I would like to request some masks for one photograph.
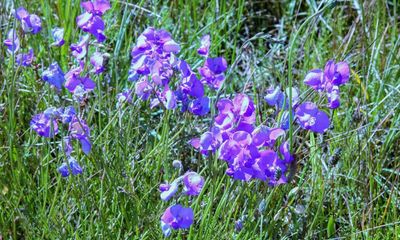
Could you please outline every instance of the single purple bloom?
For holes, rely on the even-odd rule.
[[[96,38],[98,42],[103,42],[106,38],[104,34],[105,25],[101,17],[101,16],[93,14],[94,13],[85,12],[77,17],[76,20],[77,26],[83,30],[83,31],[91,34]]]
[[[50,46],[60,46],[64,45],[65,42],[64,37],[64,29],[62,28],[55,28],[51,30],[54,41]]]
[[[177,204],[167,208],[161,218],[161,223],[165,224],[169,227],[173,229],[185,229],[189,228],[192,224],[193,223],[194,215],[193,210],[190,208],[186,208],[179,204]]]
[[[160,184],[159,189],[161,192],[164,192],[169,190],[171,186],[172,185],[166,184]]]
[[[88,77],[81,77],[80,74],[83,70],[83,62],[79,67],[71,69],[65,76],[66,81],[65,86],[71,93],[79,95],[78,93],[82,94],[87,93],[91,91],[95,88],[96,84],[95,82]]]
[[[294,156],[290,154],[289,144],[286,140],[284,143],[282,143],[279,149],[280,149],[280,153],[282,154],[283,158],[283,159],[285,162],[286,163],[290,163],[294,160]]]
[[[219,57],[215,58],[207,58],[203,67],[199,68],[199,71],[202,77],[201,81],[206,84],[211,88],[216,89],[220,89],[225,79],[224,72],[225,72],[227,68],[227,64],[226,60],[222,57]]]
[[[96,15],[102,16],[105,12],[111,8],[110,2],[107,0],[93,0],[95,1],[90,1],[82,2],[81,5],[87,12],[92,13]]]
[[[335,85],[334,85],[327,91],[328,107],[331,109],[335,109],[339,107],[340,105],[340,101],[339,96],[340,92],[339,91],[339,87]]]
[[[49,68],[42,73],[42,79],[50,84],[54,86],[60,91],[65,80],[64,74],[57,62],[53,62],[49,67]]]
[[[175,95],[173,91],[169,89],[168,84],[164,89],[164,90],[161,95],[163,102],[163,103],[167,110],[168,109],[173,109],[175,108],[177,104],[176,102],[177,100]]]
[[[240,218],[239,220],[235,221],[235,230],[236,232],[240,232],[242,230],[243,226],[243,222]]]
[[[43,113],[39,113],[41,114],[34,115],[31,120],[30,123],[31,128],[34,130],[41,136],[48,138],[52,137],[58,133],[58,125],[56,120],[50,117]]]
[[[88,48],[88,44],[89,38],[90,36],[86,34],[85,36],[80,37],[80,41],[76,44],[71,44],[70,47],[73,56],[79,60],[85,57],[87,53]]]
[[[144,80],[141,81],[136,83],[135,86],[135,91],[136,95],[143,100],[147,100],[151,94],[152,88],[148,81]]]
[[[83,172],[82,168],[79,164],[76,159],[70,156],[68,161],[69,163],[70,168],[73,175],[77,175],[82,173]]]
[[[211,43],[210,39],[210,35],[204,35],[201,39],[201,45],[199,49],[197,50],[198,54],[204,56],[208,56]]]
[[[280,137],[285,135],[285,131],[281,128],[270,128],[261,125],[252,132],[253,138],[253,143],[257,146],[264,146],[273,147],[275,144],[276,140]]]
[[[104,56],[103,54],[99,52],[94,52],[90,59],[90,63],[94,66],[94,72],[95,74],[99,74],[103,72],[104,70],[104,65],[103,67],[104,61]]]
[[[4,41],[4,45],[7,47],[7,51],[11,54],[14,53],[19,50],[20,46],[20,42],[15,30],[13,29],[12,29],[8,32],[7,37],[8,38]]]
[[[200,81],[195,74],[191,74],[190,76],[184,78],[183,77],[180,85],[180,89],[181,89],[183,93],[187,94],[195,98],[200,98],[204,96],[204,87],[202,83]]]
[[[184,192],[188,195],[199,195],[204,185],[204,178],[195,172],[187,172],[183,177],[184,188]]]
[[[70,135],[71,137],[79,140],[81,144],[82,150],[87,156],[90,152],[92,147],[89,138],[90,140],[90,129],[86,123],[83,119],[79,119],[75,116],[74,116],[69,126]]]
[[[329,60],[326,65],[324,71],[324,75],[326,79],[326,81],[332,84],[333,85],[339,86],[348,82],[350,75],[350,70],[349,65],[345,62],[340,62],[336,64],[333,60]]]
[[[288,109],[289,105],[289,93],[290,89],[288,87],[285,92],[285,93],[281,91],[279,86],[278,86],[274,88],[269,88],[265,97],[264,98],[268,105],[277,107],[277,109]],[[293,88],[292,89],[292,107],[294,108],[298,102],[299,101],[299,97],[297,89]]]
[[[117,94],[117,102],[118,100],[117,106],[119,106],[123,103],[125,102],[130,103],[132,103],[132,90],[126,89],[120,93]]]
[[[315,104],[311,102],[306,102],[302,104],[296,109],[296,116],[300,124],[304,129],[319,133],[323,133],[328,129],[330,124],[330,120],[328,116],[325,112],[319,110]]]
[[[41,31],[42,26],[41,25],[41,21],[40,17],[34,14],[31,14],[21,20],[22,28],[23,29],[25,33],[29,33],[36,34]]]
[[[21,21],[22,20],[29,16],[29,12],[23,7],[19,7],[15,12],[15,17],[19,20]]]
[[[234,140],[227,140],[220,146],[219,151],[219,158],[228,162],[228,163],[232,163],[234,160],[239,154],[242,149],[238,143]]]
[[[70,156],[73,151],[72,141],[70,137],[68,136],[63,139],[64,148],[63,146],[62,148],[62,143],[60,146],[62,150],[63,150],[66,155],[66,156]]]
[[[323,90],[323,86],[325,82],[323,71],[319,69],[315,69],[313,70],[312,70],[305,76],[304,83],[309,86],[316,90]]]
[[[180,185],[182,181],[182,177],[180,177],[176,179],[170,184],[168,189],[164,191],[161,192],[160,197],[163,201],[167,201],[173,197],[176,193],[178,191],[179,185]]]
[[[32,47],[27,54],[23,53],[17,54],[16,59],[16,63],[21,66],[28,67],[31,65],[34,59],[34,55]]]
[[[61,120],[61,122],[65,124],[66,123],[70,123],[75,115],[76,115],[76,112],[73,106],[67,106],[69,107],[61,108],[57,109],[58,115]]]
[[[57,168],[59,169],[57,169],[59,173],[60,173],[62,177],[68,177],[70,174],[68,167],[69,166],[65,163],[63,163]]]
[[[200,116],[204,116],[205,115],[210,111],[210,107],[209,98],[207,97],[200,97],[202,98],[198,98],[192,101],[189,106],[189,111],[196,115]]]

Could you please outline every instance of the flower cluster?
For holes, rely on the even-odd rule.
[[[349,65],[345,62],[341,62],[335,63],[334,60],[329,60],[326,64],[324,70],[318,69],[311,70],[306,76],[304,80],[305,84],[311,87],[315,90],[321,92],[326,92],[327,96],[328,103],[328,107],[332,109],[336,109],[340,106],[339,93],[339,86],[344,84],[348,82],[350,77],[350,70]]]
[[[63,108],[57,108],[51,107],[47,109],[42,113],[34,115],[30,123],[31,128],[38,133],[41,137],[51,138],[55,137],[59,132],[59,125],[63,124],[68,126],[68,135],[64,137],[62,145],[65,153],[69,160],[70,167],[74,176],[83,171],[75,159],[71,155],[73,148],[71,140],[76,138],[81,144],[82,150],[85,154],[89,154],[91,150],[90,135],[90,130],[85,120],[77,116],[75,109],[71,106]],[[61,174],[65,177],[69,175],[68,170],[68,166],[64,163],[58,169]]]
[[[170,184],[161,184],[159,189],[161,192],[161,196],[160,196],[163,201],[167,201],[174,197],[178,191],[180,185],[183,185],[183,189],[182,194],[191,196],[195,196],[199,195],[204,185],[204,178],[195,172],[189,171],[184,174],[184,175],[177,178]],[[190,227],[193,222],[194,216],[193,210],[190,208],[185,208],[179,204],[175,204],[167,208],[161,218],[161,228],[165,236],[169,236],[171,233],[171,229],[185,229]],[[179,168],[182,167],[180,163]]]
[[[278,141],[286,135],[285,130],[279,127],[275,127],[271,128],[263,125],[256,127],[256,115],[255,106],[252,100],[246,94],[238,94],[231,100],[226,98],[220,99],[217,103],[218,112],[211,130],[202,134],[200,138],[191,139],[191,145],[204,154],[218,151],[219,158],[228,164],[227,174],[235,179],[247,181],[257,178],[264,181],[268,181],[270,185],[275,185],[287,182],[285,174],[288,165],[294,160],[289,152],[288,143],[283,141],[280,145],[275,146]]]
[[[105,26],[104,22],[102,19],[102,15],[111,7],[108,0],[94,0],[93,2],[91,1],[82,2],[81,5],[86,11],[86,12],[78,16],[76,20],[77,26],[85,32],[92,34],[96,38],[98,42],[103,42],[106,38],[104,34]]]
[[[254,179],[258,179],[269,182],[272,186],[287,183],[286,171],[294,159],[290,151],[289,143],[285,139],[287,131],[290,127],[290,114],[302,128],[318,133],[325,133],[330,125],[330,120],[327,114],[318,108],[317,104],[307,101],[301,103],[298,91],[294,88],[288,89],[284,92],[278,87],[268,89],[265,98],[267,104],[276,108],[278,120],[272,128],[264,125],[256,126],[256,113],[253,101],[246,94],[238,94],[231,100],[226,98],[220,99],[217,103],[218,113],[215,117],[212,127],[199,138],[195,138],[190,141],[191,145],[205,155],[216,151],[220,159],[225,161],[228,165],[227,174],[235,179],[247,181]],[[339,106],[338,91],[338,86],[346,83],[349,79],[349,68],[346,62],[336,64],[331,59],[326,65],[324,74],[321,70],[313,70],[306,76],[305,83],[320,91],[328,91],[328,107],[335,108]],[[293,112],[288,112],[290,104]],[[291,99],[287,96],[291,90]]]
[[[52,107],[47,109],[43,112],[33,116],[30,125],[39,135],[48,138],[53,138],[58,134],[60,125],[66,125],[68,134],[62,138],[62,142],[61,146],[68,160],[68,163],[64,163],[57,169],[64,178],[65,177],[82,173],[82,168],[76,160],[71,155],[73,148],[72,141],[75,139],[79,141],[82,150],[86,155],[90,153],[92,146],[90,140],[90,129],[85,121],[76,112],[74,108],[72,106],[64,108],[58,108]],[[78,66],[73,67],[65,74],[57,62],[53,62],[49,67],[42,72],[42,80],[54,87],[60,94],[64,86],[72,94],[74,99],[79,102],[83,100],[85,95],[94,90],[96,83],[90,77],[89,72],[85,73],[85,63],[89,48],[90,35],[86,34],[80,38],[78,43],[69,45],[72,55]],[[105,0],[94,0],[80,3],[87,12],[77,17],[77,24],[83,31],[92,34],[100,42],[105,41],[104,30],[104,23],[101,17],[110,7],[109,1]],[[16,11],[16,18],[21,21],[24,31],[35,34],[40,31],[40,19],[35,15],[31,15],[22,7]],[[90,62],[93,67],[90,72],[97,75],[104,71],[105,54],[99,52],[97,47],[95,52],[90,56]],[[16,32],[11,30],[5,42],[9,52],[12,53],[18,50],[20,45]],[[56,27],[51,30],[54,42],[49,45],[59,47],[65,44],[64,35],[64,29]],[[23,66],[29,66],[33,58],[33,50],[30,50],[28,54],[20,54],[16,56],[16,62]]]
[[[41,30],[41,22],[40,17],[34,14],[30,14],[24,7],[20,7],[14,11],[14,15],[17,20],[21,23],[21,26],[24,32],[25,33],[38,34]],[[13,54],[17,52],[20,48],[20,40],[15,29],[10,29],[4,42],[4,44],[7,48],[8,53]],[[34,59],[34,53],[32,48],[30,48],[28,53],[20,53],[16,55],[16,63],[21,66],[28,67],[31,65]]]
[[[201,79],[197,75],[186,61],[182,59],[178,59],[176,55],[180,52],[180,46],[176,41],[172,39],[171,34],[164,30],[160,29],[148,28],[138,37],[136,45],[131,51],[132,59],[128,80],[135,82],[135,92],[137,96],[143,100],[151,99],[151,107],[155,107],[161,103],[166,109],[175,109],[180,103],[182,112],[188,110],[193,114],[201,116],[209,112],[210,103],[209,99],[205,94],[204,85],[208,85],[211,89],[219,89],[225,79],[224,74],[227,67],[227,63],[223,57],[213,58],[208,58],[209,50],[211,44],[209,35],[204,36],[201,41],[201,45],[198,51],[199,55],[207,57],[204,66],[198,69]],[[174,87],[171,81],[176,72],[180,77],[180,81],[178,81],[178,86]]]

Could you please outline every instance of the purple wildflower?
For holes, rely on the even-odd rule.
[[[15,30],[13,29],[12,29],[8,32],[7,37],[8,38],[4,41],[4,45],[7,47],[7,51],[11,54],[16,52],[19,50],[20,46],[20,42]]]
[[[68,158],[68,166],[66,163],[62,163],[58,169],[58,171],[61,175],[63,177],[68,177],[72,172],[72,175],[77,175],[82,173],[83,172],[82,168],[79,164],[76,159],[70,156]]]
[[[104,65],[103,67],[104,61],[104,54],[103,54],[99,52],[94,52],[96,53],[93,53],[90,59],[90,63],[94,66],[94,72],[95,74],[99,74],[103,72],[104,70]]]
[[[71,44],[70,48],[72,52],[72,55],[79,60],[85,57],[87,53],[88,47],[89,35],[85,35],[81,37],[80,36],[80,41],[76,44]]]
[[[316,104],[315,104],[311,102],[306,102],[302,104],[296,109],[296,113],[295,113],[299,123],[304,129],[319,133],[323,133],[329,128],[330,122],[328,115],[324,112],[318,109]]]
[[[70,156],[68,161],[69,163],[70,168],[73,175],[77,175],[82,173],[83,172],[82,168],[79,164],[76,159]]]
[[[55,28],[53,29],[52,30],[52,34],[54,41],[50,46],[60,46],[64,45],[65,42],[64,37],[64,29],[62,28]]]
[[[215,58],[207,58],[203,67],[199,68],[199,71],[202,77],[201,81],[209,86],[210,88],[215,89],[220,89],[225,79],[224,72],[225,72],[227,68],[227,64],[226,60],[222,57],[219,57]]]
[[[179,177],[173,181],[165,190],[161,192],[160,198],[164,201],[168,201],[170,199],[177,193],[179,186],[180,185],[182,181],[182,177]]]
[[[196,115],[200,116],[204,116],[205,115],[209,112],[210,108],[209,98],[207,97],[200,97],[202,98],[198,98],[192,101],[189,106],[189,111]]]
[[[132,90],[126,89],[120,93],[117,94],[117,107],[119,107],[122,103],[126,102],[128,103],[132,103]]]
[[[340,106],[339,97],[339,86],[344,84],[348,82],[350,77],[350,70],[349,65],[345,62],[340,62],[336,63],[332,60],[330,60],[326,63],[324,71],[320,69],[315,69],[310,71],[306,76],[304,80],[304,83],[309,86],[318,91],[326,91],[328,95],[328,107],[332,109],[338,108]]]
[[[58,125],[56,120],[43,113],[39,113],[41,114],[34,115],[31,120],[30,123],[31,128],[34,130],[41,136],[48,138],[52,137],[58,133]]]
[[[86,11],[86,12],[76,18],[77,25],[85,32],[92,34],[96,38],[98,42],[103,42],[106,38],[104,34],[105,25],[101,17],[111,7],[109,1],[105,0],[94,0],[93,2],[91,1],[82,2],[81,5]]]
[[[184,192],[188,195],[199,195],[204,185],[204,178],[195,172],[187,172],[183,177],[184,188]]]
[[[41,21],[40,17],[34,14],[29,14],[29,13],[25,8],[21,7],[19,7],[15,12],[15,17],[21,22],[22,28],[25,33],[29,33],[36,34],[41,31]]]
[[[31,65],[34,59],[34,55],[32,47],[27,54],[23,53],[17,54],[16,58],[16,62],[17,64],[22,66],[27,67]]]
[[[88,126],[84,120],[82,119],[78,119],[77,116],[74,116],[69,126],[70,136],[75,139],[79,140],[81,144],[82,150],[86,155],[90,153],[91,149],[90,136],[90,130]]]
[[[208,56],[211,43],[210,39],[210,35],[204,35],[201,39],[201,45],[199,49],[197,50],[198,54],[204,56]]]
[[[68,177],[70,174],[68,167],[69,166],[65,163],[62,163],[58,169],[57,169],[59,173],[60,173],[62,177]]]
[[[167,208],[161,218],[161,224],[162,230],[165,236],[169,236],[171,232],[171,228],[174,229],[185,229],[189,228],[192,224],[193,223],[194,215],[193,210],[190,208],[186,208],[179,204],[177,204]]]
[[[81,77],[80,75],[83,70],[84,67],[82,61],[80,65],[81,66],[71,69],[69,72],[65,74],[65,77],[66,81],[65,86],[69,91],[75,95],[77,95],[87,93],[91,91],[95,88],[96,84],[96,83],[87,76],[85,77]]]
[[[61,90],[62,86],[62,85],[64,82],[65,81],[64,74],[57,62],[53,62],[49,67],[49,68],[42,73],[42,79],[50,84],[54,86],[59,90]]]

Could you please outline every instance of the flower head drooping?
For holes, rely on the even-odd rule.
[[[21,66],[28,67],[31,65],[34,59],[34,56],[33,49],[31,48],[28,53],[23,53],[17,54],[16,59],[16,63]]]
[[[192,225],[194,216],[193,210],[190,208],[186,208],[179,204],[177,204],[167,208],[164,213],[161,217],[161,226],[163,233],[165,236],[169,236],[171,233],[171,228],[174,229],[186,229],[190,227]]]
[[[31,121],[30,124],[31,128],[37,132],[40,136],[48,138],[52,137],[58,133],[58,125],[56,119],[44,113],[40,113],[33,116]]]
[[[49,67],[49,68],[42,73],[42,79],[50,84],[54,86],[59,90],[61,90],[62,86],[62,85],[64,82],[65,81],[64,74],[57,62],[53,62]]]
[[[60,173],[62,177],[68,177],[72,172],[72,175],[77,175],[82,173],[83,171],[82,167],[79,164],[76,159],[70,156],[68,158],[68,166],[66,163],[62,163],[60,167],[58,168],[58,172]]]
[[[18,51],[20,47],[20,42],[15,30],[13,29],[9,30],[9,31],[7,35],[7,39],[4,41],[4,45],[7,47],[7,51],[11,54],[14,53]]]
[[[330,121],[328,115],[324,112],[318,109],[317,105],[311,102],[306,102],[302,104],[296,109],[296,113],[295,113],[299,123],[304,129],[319,133],[323,133],[328,129],[330,125]]]
[[[41,31],[42,26],[41,25],[41,18],[34,14],[29,14],[29,13],[25,8],[21,7],[19,7],[15,12],[15,17],[21,22],[22,28],[23,29],[25,33],[29,33],[36,34]]]
[[[310,86],[315,90],[322,92],[323,91],[327,93],[328,97],[328,107],[332,109],[336,109],[340,106],[339,97],[339,86],[344,84],[348,82],[350,77],[350,70],[349,66],[347,62],[340,62],[336,63],[332,60],[330,60],[326,63],[324,71],[320,69],[315,69],[310,71],[306,76],[304,80],[305,84]]]
[[[91,150],[90,133],[90,129],[86,123],[84,119],[80,119],[76,116],[74,116],[69,126],[70,135],[71,137],[80,141],[82,149],[83,152],[87,155],[89,154]]]
[[[102,19],[102,15],[109,9],[111,8],[109,1],[105,0],[96,0],[92,1],[81,2],[81,6],[87,11],[76,18],[76,22],[79,28],[80,28],[85,32],[92,34],[96,38],[98,42],[103,42],[106,38],[104,34],[105,25]]]
[[[56,46],[60,47],[60,46],[64,45],[65,42],[64,37],[64,29],[62,28],[55,28],[51,30],[54,41],[50,46]]]

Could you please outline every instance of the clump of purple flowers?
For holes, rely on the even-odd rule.
[[[252,100],[246,94],[238,94],[231,100],[227,98],[220,99],[217,103],[218,113],[210,130],[202,134],[200,138],[192,139],[191,144],[202,153],[206,155],[212,152],[218,151],[219,158],[228,164],[227,174],[235,179],[247,181],[254,179],[258,179],[269,182],[269,184],[274,185],[285,183],[287,180],[285,175],[287,167],[293,160],[287,148],[283,147],[288,143],[282,141],[281,145],[276,146],[277,140],[284,138],[286,134],[285,130],[279,127],[269,127],[262,125],[255,127],[256,115],[255,106]],[[284,157],[279,157],[279,151],[282,156]]]
[[[67,125],[68,135],[64,137],[64,151],[69,160],[69,167],[71,168],[73,175],[81,173],[82,169],[74,158],[70,156],[73,149],[71,140],[76,139],[80,141],[82,150],[85,154],[89,154],[91,150],[90,134],[90,130],[85,120],[77,116],[75,109],[71,106],[63,108],[64,107],[58,108],[51,107],[47,109],[42,113],[34,115],[30,123],[31,128],[38,133],[41,137],[51,138],[55,137],[59,132],[59,125]],[[68,166],[64,163],[58,169],[62,176],[65,177],[69,176]]]
[[[210,111],[210,103],[209,99],[205,94],[204,84],[208,85],[212,89],[219,89],[225,79],[224,74],[227,67],[227,63],[223,57],[213,58],[208,58],[209,50],[211,44],[209,35],[204,36],[201,41],[201,46],[198,50],[199,55],[207,57],[204,66],[198,69],[201,79],[197,75],[186,61],[175,56],[180,52],[180,46],[172,37],[170,33],[162,29],[147,28],[138,38],[136,44],[131,53],[132,59],[128,80],[135,82],[135,92],[138,97],[143,100],[151,99],[151,108],[161,104],[167,109],[174,109],[180,105],[182,111],[188,110],[195,115],[204,116]],[[174,87],[172,79],[176,74],[181,77],[176,86]]]
[[[254,102],[246,94],[238,94],[232,99],[222,98],[217,103],[218,113],[215,117],[212,127],[199,138],[191,139],[190,144],[205,155],[216,151],[219,158],[228,164],[227,174],[235,179],[247,181],[254,179],[258,179],[269,182],[271,186],[287,183],[287,168],[293,162],[294,158],[290,151],[290,146],[286,138],[290,124],[289,119],[289,114],[293,114],[296,121],[302,128],[318,133],[325,133],[330,125],[330,120],[327,114],[318,108],[316,104],[308,101],[300,103],[299,95],[296,89],[292,89],[291,101],[279,87],[268,89],[265,101],[271,106],[275,106],[279,117],[274,126],[256,125],[256,114]],[[338,97],[332,98],[332,90],[349,80],[349,68],[346,62],[342,62],[335,65],[333,61],[329,61],[324,74],[319,70],[314,70],[306,76],[305,82],[315,89],[328,91],[329,108],[336,108],[338,104]],[[291,104],[293,112],[289,112],[289,104]]]
[[[204,185],[204,178],[197,173],[192,171],[188,171],[183,175],[177,178],[171,183],[161,184],[159,189],[161,192],[160,198],[164,201],[168,201],[177,194],[180,185],[183,185],[182,195],[192,196],[196,196],[200,194]],[[184,229],[188,228],[192,225],[194,217],[193,209],[184,207],[179,204],[175,204],[167,208],[161,218],[161,227],[162,231],[165,236],[169,236],[171,233],[171,229]],[[181,169],[181,163],[178,168]],[[177,166],[177,163],[173,164]]]

